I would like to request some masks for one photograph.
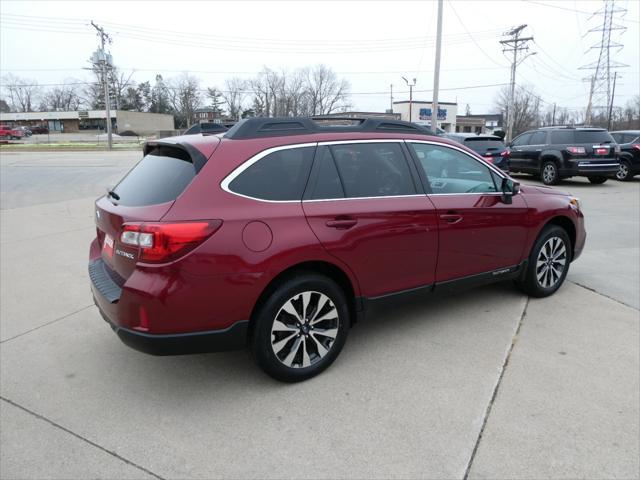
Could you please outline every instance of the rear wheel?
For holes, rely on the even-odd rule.
[[[542,182],[546,185],[554,185],[558,184],[560,180],[557,167],[554,161],[546,161],[542,166],[540,175]]]
[[[616,173],[616,179],[620,181],[626,181],[630,180],[633,176],[631,171],[631,167],[628,161],[622,159],[619,169]]]
[[[607,177],[605,176],[592,176],[587,179],[593,184],[602,184],[606,182],[607,181]]]
[[[250,345],[254,357],[257,363],[264,371],[275,379],[287,382],[295,382],[308,379],[320,373],[332,363],[340,352],[346,340],[350,321],[346,297],[338,285],[327,277],[312,273],[302,273],[288,279],[276,287],[259,310],[254,319],[255,323]]]
[[[560,288],[566,277],[572,255],[572,248],[568,234],[563,228],[556,225],[547,225],[542,231],[535,243],[529,257],[526,271],[522,280],[516,282],[520,289],[529,295],[535,297],[545,297],[551,295]]]

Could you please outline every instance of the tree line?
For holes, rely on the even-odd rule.
[[[350,109],[350,83],[344,78],[340,78],[330,67],[320,64],[290,71],[273,69],[265,67],[253,78],[232,77],[225,80],[222,86],[205,87],[200,78],[188,73],[166,79],[161,75],[156,75],[153,81],[135,82],[132,77],[134,72],[126,73],[115,67],[109,67],[107,75],[110,109],[173,114],[177,128],[189,127],[196,119],[196,110],[209,107],[220,120],[233,121],[252,116],[308,116],[328,114]],[[53,86],[39,85],[37,81],[8,74],[3,76],[0,95],[0,110],[9,112],[99,110],[105,108],[104,85],[100,69],[94,65],[91,81],[68,79],[61,84]]]

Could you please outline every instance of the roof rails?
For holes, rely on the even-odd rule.
[[[537,129],[541,130],[562,129],[588,129],[605,130],[604,128],[590,125],[558,125],[554,126],[548,126],[540,127]]]
[[[316,133],[343,132],[375,132],[398,133],[410,133],[428,135],[435,135],[432,131],[420,126],[408,122],[379,117],[357,118],[345,117],[317,118],[318,122],[308,117],[286,117],[264,118],[257,117],[240,121],[225,133],[224,137],[232,139],[243,139],[310,134]],[[353,124],[322,125],[333,121],[344,122],[348,120]]]

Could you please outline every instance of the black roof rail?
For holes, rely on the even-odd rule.
[[[409,122],[389,119],[382,117],[355,118],[347,117],[322,118],[317,120],[330,121],[334,120],[343,121],[348,120],[357,123],[349,125],[323,125],[309,117],[280,117],[270,118],[256,117],[243,120],[237,123],[226,132],[224,137],[231,139],[243,139],[310,134],[317,133],[342,132],[364,132],[411,133],[427,135],[435,135],[432,131]]]

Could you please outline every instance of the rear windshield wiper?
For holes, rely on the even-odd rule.
[[[107,192],[108,196],[109,196],[115,199],[116,200],[120,200],[120,196],[118,194],[111,190],[108,190]]]

